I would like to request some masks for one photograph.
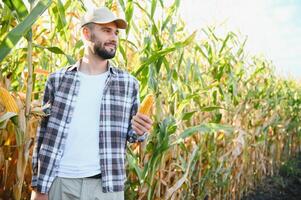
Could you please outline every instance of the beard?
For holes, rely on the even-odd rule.
[[[106,48],[104,47],[106,44],[103,45],[101,44],[97,45],[94,46],[94,51],[96,55],[103,59],[109,59],[114,58],[114,57],[116,53],[116,48],[115,48],[111,50],[104,49]]]
[[[116,42],[104,42],[96,41],[95,36],[96,35],[92,34],[92,38],[91,38],[93,42],[95,42],[93,49],[95,54],[96,55],[103,59],[110,59],[115,57],[116,52]],[[104,47],[107,45],[113,45],[111,44],[115,45],[115,47],[112,49],[108,50]]]

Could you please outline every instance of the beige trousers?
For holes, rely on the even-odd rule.
[[[48,196],[49,200],[124,200],[124,192],[103,193],[102,190],[101,181],[100,179],[86,178],[66,178],[56,177],[54,181],[51,186]]]

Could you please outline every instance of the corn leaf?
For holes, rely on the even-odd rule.
[[[6,113],[0,116],[0,129],[2,129],[6,128],[7,123],[12,117],[17,116],[17,114],[13,112],[6,112]]]
[[[3,0],[3,1],[5,4],[12,12],[15,11],[17,15],[17,19],[20,23],[28,14],[28,11],[25,5],[22,0]]]
[[[52,1],[50,0],[40,0],[27,17],[12,30],[11,30],[1,43],[0,46],[0,63],[5,58],[18,42],[21,38],[23,36],[29,31],[31,27],[39,17],[50,5]]]

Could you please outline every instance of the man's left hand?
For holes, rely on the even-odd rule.
[[[153,122],[148,116],[140,113],[137,113],[132,119],[132,127],[135,132],[139,135],[143,135],[145,132],[149,132],[152,126]]]

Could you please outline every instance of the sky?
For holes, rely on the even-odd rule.
[[[280,76],[287,78],[301,79],[301,0],[215,0],[182,0],[180,7],[180,14],[186,23],[189,31],[203,28],[209,25],[220,25],[221,31],[230,31],[239,32],[243,35],[248,36],[246,50],[252,55],[263,55],[268,59],[272,61],[276,68],[276,73]]]

